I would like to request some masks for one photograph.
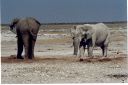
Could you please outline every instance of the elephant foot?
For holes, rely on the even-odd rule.
[[[80,60],[80,61],[84,61],[87,57],[83,56],[79,56]]]
[[[89,58],[92,59],[96,57],[92,56]]]
[[[77,56],[76,52],[75,54],[74,52],[73,55]]]
[[[93,56],[88,56],[88,58],[92,59],[93,58],[95,57]]]
[[[31,60],[34,58],[29,57],[25,57],[25,60],[29,60],[27,59]]]
[[[31,60],[32,59],[34,58],[29,57],[31,58],[27,58]]]
[[[30,60],[35,58],[33,57],[35,56],[29,56],[28,59],[30,59]]]
[[[106,55],[102,56],[106,58],[108,56]]]
[[[81,57],[79,61],[83,61],[85,59],[82,58]]]
[[[99,59],[106,59],[108,57],[104,56]]]
[[[24,59],[22,56],[21,57],[17,57],[17,59]]]

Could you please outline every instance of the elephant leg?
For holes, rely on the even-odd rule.
[[[22,36],[23,41],[25,50],[25,58],[28,58],[29,54],[29,36],[30,35],[26,34]]]
[[[74,46],[74,53],[72,54],[77,55],[78,51],[78,46]]]
[[[18,34],[17,43],[17,49],[18,47],[17,54],[17,59],[23,59],[22,55],[23,49],[23,41],[21,36],[19,35]]]
[[[29,54],[28,58],[30,59],[34,58],[34,48],[36,40],[37,37],[36,36],[34,40],[33,38],[34,37],[30,35],[29,38]]]
[[[101,46],[102,52],[103,57],[104,55],[104,50],[105,52],[104,46]]]
[[[107,46],[105,46],[104,49],[104,57],[107,57]]]
[[[32,59],[32,39],[30,35],[29,37],[29,41],[28,44],[29,42],[28,54],[28,58],[31,59]]]
[[[37,41],[33,40],[32,41],[32,55],[31,55],[33,59],[34,57],[34,52],[35,42]]]
[[[107,46],[101,46],[103,56],[106,57],[107,57]]]
[[[73,42],[74,49],[74,53],[72,54],[77,55],[78,53],[79,45],[79,41],[77,40]]]
[[[82,45],[80,48],[80,57],[83,57],[84,55],[85,49]]]
[[[74,55],[78,55],[79,47],[80,43],[80,39],[78,37],[73,39],[74,51]]]
[[[88,46],[87,50],[88,52],[88,57],[93,57],[93,47],[92,46]]]
[[[104,43],[104,57],[107,57],[107,51],[109,42],[109,38],[110,34],[109,33]]]
[[[29,54],[28,58],[30,59],[34,58],[34,52],[35,40],[30,39],[29,44]]]

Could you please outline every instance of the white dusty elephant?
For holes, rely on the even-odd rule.
[[[103,55],[104,56],[106,57],[107,55],[107,46],[108,48],[110,34],[107,26],[102,23],[97,23],[99,24],[92,24],[94,25],[88,24],[74,26],[74,29],[72,29],[71,34],[73,37],[73,43],[75,43],[74,46],[74,54],[78,54],[78,49],[80,50],[80,54],[79,52],[80,57],[83,57],[84,55],[85,48],[87,45],[88,56],[91,56],[92,58],[93,54],[93,49],[96,45],[97,46],[101,47]]]

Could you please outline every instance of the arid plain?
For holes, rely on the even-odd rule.
[[[94,49],[94,53],[95,57],[92,59],[90,58],[80,62],[78,56],[73,56],[73,54],[72,39],[70,33],[70,29],[74,26],[69,24],[59,25],[42,25],[39,32],[35,48],[35,59],[33,60],[19,60],[15,59],[15,57],[17,49],[16,39],[16,35],[14,34],[10,31],[8,26],[2,26],[1,33],[2,38],[1,41],[1,81],[3,84],[6,83],[17,83],[48,83],[102,83],[127,82],[128,75],[127,68],[127,28],[126,23],[111,23],[107,24],[106,25],[111,29],[109,29],[111,34],[110,43],[108,49],[108,57],[106,58],[102,58],[101,48],[97,47]],[[87,55],[87,49],[85,52],[85,58]]]

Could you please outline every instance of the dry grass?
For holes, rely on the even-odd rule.
[[[65,43],[72,43],[72,42],[71,38],[67,37],[63,37],[65,38],[57,38],[51,39],[39,40],[36,42],[39,44],[55,44],[60,43],[58,44]]]

